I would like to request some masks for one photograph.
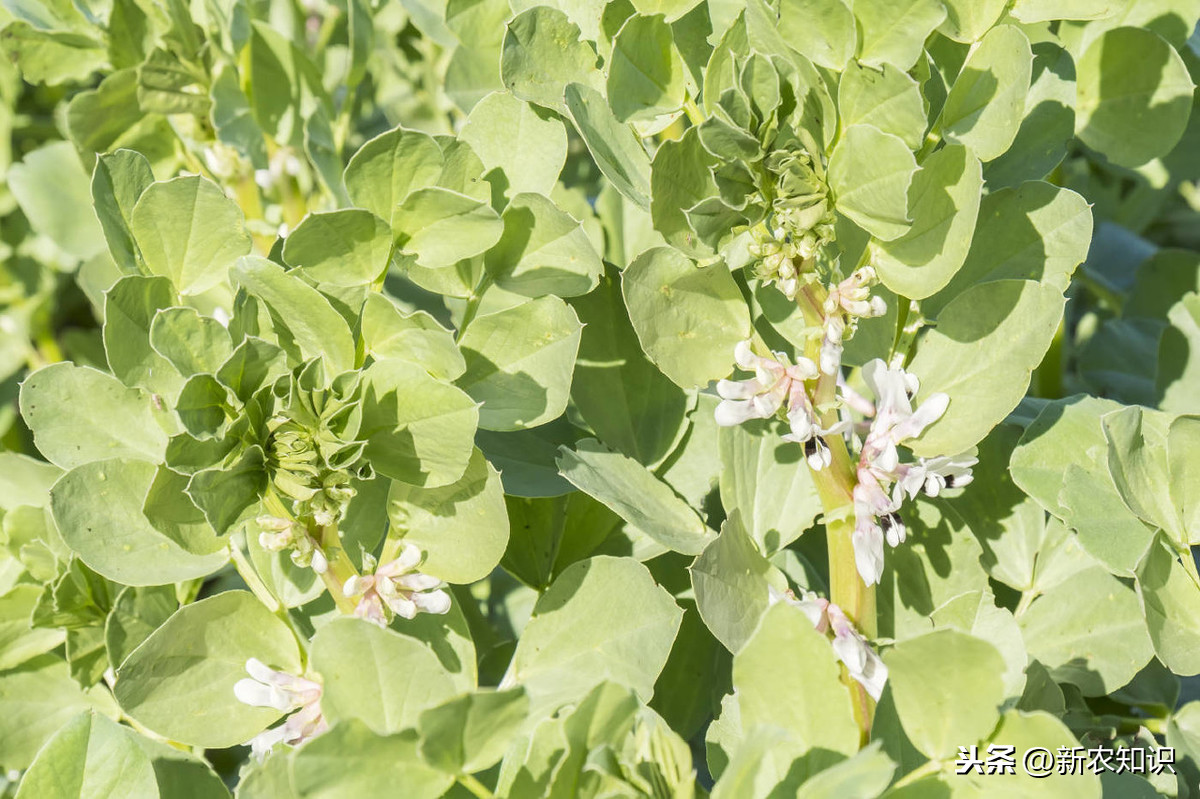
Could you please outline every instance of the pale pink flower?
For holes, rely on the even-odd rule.
[[[784,353],[772,353],[772,357],[759,356],[753,352],[750,341],[742,341],[735,347],[735,362],[740,369],[754,373],[754,377],[743,381],[722,380],[717,383],[717,393],[722,399],[715,412],[715,421],[722,426],[733,426],[749,420],[771,418],[791,399],[804,393],[804,382],[817,376],[817,369],[811,360],[800,356],[793,366]]]
[[[290,714],[283,724],[260,733],[249,742],[255,757],[261,761],[276,744],[282,743],[295,746],[325,731],[328,725],[322,714],[320,704],[323,688],[319,682],[270,668],[254,657],[246,662],[245,667],[251,678],[239,680],[234,686],[234,693],[237,699],[245,704],[258,707],[267,707]]]
[[[423,558],[422,551],[412,544],[406,544],[397,558],[375,569],[373,573],[350,578],[342,588],[346,597],[360,597],[353,615],[386,627],[388,622],[387,611],[411,620],[420,612],[443,614],[448,613],[451,603],[450,595],[443,589],[444,583],[438,578],[416,571]],[[369,561],[363,565],[368,569],[373,565]]]

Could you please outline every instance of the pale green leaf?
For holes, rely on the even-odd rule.
[[[618,121],[601,93],[587,85],[572,83],[566,86],[564,100],[566,110],[600,170],[622,195],[644,210],[650,211],[650,159],[632,128]]]
[[[744,301],[727,267],[721,262],[701,267],[672,248],[660,247],[643,252],[622,274],[622,291],[632,324],[647,356],[675,383],[685,388],[704,385],[731,373],[734,346],[750,336],[750,320]]]
[[[168,277],[179,291],[185,295],[201,293],[226,281],[228,273],[238,259],[251,251],[251,238],[245,230],[242,212],[215,184],[199,176],[188,176],[152,184],[141,193],[131,215],[131,229],[147,269],[153,274]]]
[[[985,35],[972,50],[956,79],[942,108],[941,123],[946,140],[963,144],[972,149],[982,161],[990,161],[1002,154],[1011,146],[1020,126],[1031,77],[1032,53],[1028,39],[1018,27],[1002,24]]]
[[[503,431],[535,427],[561,415],[566,407],[576,355],[579,347],[581,326],[573,310],[557,297],[547,296],[498,312],[477,317],[468,325],[459,342],[468,369],[456,382],[466,393],[482,404],[479,414],[479,425],[486,429]]]
[[[827,180],[833,193],[837,210],[879,239],[890,240],[904,235],[910,227],[907,196],[917,165],[910,148],[899,138],[864,123],[848,128],[830,157]]]
[[[282,253],[283,259],[311,281],[338,286],[356,286],[373,282],[385,271],[391,255],[392,234],[388,224],[372,213],[358,209],[342,209],[334,211],[311,213],[287,236]]]
[[[506,92],[495,92],[483,98],[472,110],[459,135],[460,140],[469,144],[488,170],[501,169],[511,193],[532,192],[548,195],[553,188],[567,156],[567,135],[563,122]]]
[[[1121,166],[1136,167],[1169,152],[1181,138],[1191,111],[1194,86],[1183,60],[1175,50],[1155,33],[1144,29],[1124,27],[1106,32],[1088,47],[1078,62],[1076,131],[1081,141]]]
[[[373,213],[394,227],[394,219],[400,204],[413,191],[433,184],[442,172],[443,164],[442,150],[431,136],[421,132],[398,127],[368,141],[354,154],[346,168],[344,179],[347,191],[354,204]]]
[[[587,294],[596,286],[603,267],[601,260],[581,224],[543,195],[534,193],[521,193],[514,196],[503,212],[503,233],[497,244],[486,253],[485,265],[499,287],[526,296],[535,297],[551,294],[566,297]]]
[[[228,591],[183,607],[132,653],[119,670],[115,692],[123,710],[147,728],[176,741],[211,748],[221,748],[244,743],[281,715],[275,709],[247,705],[237,700],[232,686],[248,675],[245,670],[246,660],[254,657],[274,669],[299,674],[301,666],[297,642],[289,628],[246,591]]]
[[[21,781],[17,799],[106,799],[117,796],[145,799],[157,799],[160,794],[150,759],[137,743],[135,733],[93,712],[81,714],[64,725],[44,747]]]
[[[684,63],[674,43],[671,28],[662,17],[634,15],[629,17],[614,38],[612,53],[606,64],[608,71],[606,90],[614,114],[621,122],[651,122],[661,115],[677,111],[687,98]]]
[[[946,11],[940,0],[856,0],[853,10],[859,25],[858,61],[869,66],[879,66],[887,62],[907,72],[915,63],[921,54],[925,40],[946,19]]]
[[[942,289],[951,279],[967,258],[978,215],[983,182],[979,159],[966,147],[950,144],[929,156],[916,174],[908,191],[908,207],[912,222],[911,228],[899,238],[875,245],[873,262],[884,284],[898,295],[914,299],[923,299]]]
[[[559,468],[564,477],[578,488],[607,506],[636,528],[667,548],[689,555],[699,555],[713,535],[694,510],[649,470],[632,459],[609,450],[594,439],[584,439],[576,444],[573,451],[565,447],[560,448]]]

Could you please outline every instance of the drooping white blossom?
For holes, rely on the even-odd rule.
[[[781,592],[769,586],[769,600],[771,604],[783,601],[801,610],[819,633],[833,632],[832,646],[836,657],[845,665],[849,674],[876,700],[880,698],[888,673],[887,667],[872,648],[866,638],[859,633],[841,608],[811,591],[804,590],[798,599],[792,591]]]
[[[374,569],[373,573],[349,578],[343,587],[344,596],[359,598],[353,615],[386,627],[388,620],[388,611],[407,619],[412,619],[420,612],[443,615],[449,611],[451,600],[449,593],[443,590],[444,583],[439,579],[416,570],[423,558],[422,550],[411,544],[406,544],[400,554],[393,560]],[[364,571],[370,571],[374,564],[368,558],[364,565]]]
[[[819,416],[805,392],[798,392],[790,404],[787,415],[789,424],[789,433],[782,436],[783,440],[803,445],[807,462],[811,469],[818,471],[830,465],[832,458],[830,449],[823,439],[827,436],[840,435],[849,428],[849,421],[839,421],[827,427],[822,425]]]
[[[753,373],[754,377],[742,381],[722,380],[717,383],[717,392],[722,399],[715,412],[715,421],[722,426],[733,426],[749,420],[771,418],[791,400],[805,393],[804,382],[817,376],[817,369],[811,360],[800,356],[794,366],[783,353],[773,353],[771,358],[754,354],[750,341],[741,341],[735,348],[735,362],[740,369]]]
[[[323,689],[321,683],[285,672],[272,669],[257,659],[251,657],[244,665],[250,678],[239,680],[234,686],[234,693],[237,699],[245,704],[258,707],[269,707],[291,715],[279,726],[263,731],[249,742],[255,757],[261,761],[276,744],[283,743],[294,746],[325,731],[329,727],[321,711],[320,702]]]
[[[910,465],[901,463],[897,446],[920,435],[926,427],[941,417],[949,403],[949,397],[943,393],[935,393],[914,409],[912,399],[920,388],[917,378],[899,367],[889,367],[877,358],[862,367],[864,380],[875,395],[874,416],[863,444],[856,471],[857,483],[853,491],[853,498],[856,522],[852,536],[859,573],[868,585],[878,583],[883,571],[883,541],[894,547],[905,541],[906,531],[898,512],[906,479],[916,480],[915,474],[910,478]],[[890,495],[888,490],[894,483],[899,489]]]

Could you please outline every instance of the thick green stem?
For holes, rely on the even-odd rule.
[[[826,441],[831,457],[830,465],[823,469],[810,471],[822,504],[827,537],[830,587],[830,601],[841,608],[865,637],[874,638],[877,633],[877,621],[875,588],[865,584],[858,573],[852,537],[854,526],[852,491],[856,481],[855,468],[844,440],[839,436],[831,436]],[[874,702],[864,688],[851,678],[844,667],[841,676],[851,692],[856,722],[859,726],[863,745],[868,741],[874,706]],[[814,407],[820,409],[820,422],[823,427],[831,427],[836,421],[837,410],[833,405],[836,391],[836,376],[822,373],[813,392]],[[798,294],[797,300],[809,326],[820,328],[824,321],[824,289],[811,283]],[[805,356],[819,363],[820,340],[814,337],[808,343]]]

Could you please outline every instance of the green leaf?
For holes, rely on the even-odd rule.
[[[1101,419],[1108,445],[1107,466],[1113,481],[1126,506],[1150,526],[1159,528],[1180,545],[1187,546],[1187,531],[1171,495],[1167,448],[1168,430],[1173,420],[1168,414],[1158,413],[1133,406],[1106,415]]]
[[[646,567],[628,558],[596,557],[570,565],[536,601],[532,617],[518,641],[510,667],[501,688],[524,685],[531,699],[531,716],[552,710],[564,703],[577,701],[588,689],[608,679],[632,689],[643,699],[650,697],[655,680],[665,664],[683,614],[666,591],[655,584]]]
[[[633,6],[640,14],[648,16],[658,14],[663,14],[668,22],[674,22],[686,14],[697,5],[699,0],[631,0]]]
[[[597,290],[571,302],[584,326],[570,395],[583,418],[601,441],[650,468],[655,468],[673,451],[686,432],[686,415],[694,400],[663,375],[644,355],[626,312],[620,290],[620,275],[615,269],[609,269]]]
[[[898,644],[885,655],[892,695],[905,732],[916,747],[929,757],[942,759],[953,755],[964,741],[976,741],[987,738],[1000,717],[998,708],[1005,695],[1000,675],[1004,670],[1004,663],[998,651],[988,642],[954,630],[939,630]]]
[[[691,257],[701,257],[712,252],[700,241],[688,222],[685,212],[703,200],[716,194],[717,190],[710,168],[718,163],[704,146],[700,137],[701,126],[687,129],[680,139],[663,141],[655,153],[650,176],[650,210],[654,228],[665,237],[668,242]],[[617,259],[623,264],[629,260]],[[631,252],[631,257],[641,252]]]
[[[7,171],[7,184],[33,229],[50,239],[67,253],[81,260],[92,257],[105,249],[104,235],[92,210],[88,179],[75,148],[69,142],[56,142],[28,153],[20,163],[12,164]],[[15,27],[24,24],[17,22],[0,32],[0,42],[7,42]]]
[[[158,585],[207,576],[219,568],[226,560],[225,552],[200,555],[190,552],[166,534],[154,527],[142,508],[155,480],[156,466],[139,460],[112,459],[77,466],[61,478],[52,491],[51,506],[55,521],[64,541],[92,569],[109,578],[128,585]]]
[[[1104,18],[1113,13],[1113,6],[1106,0],[1015,0],[1011,13],[1014,17],[1027,24],[1061,19],[1068,20],[1083,20]]]
[[[1007,0],[943,0],[947,10],[947,18],[938,30],[955,41],[967,43],[979,41],[999,19],[1005,10]]]
[[[1108,447],[1101,420],[1103,414],[1120,409],[1121,405],[1107,400],[1076,397],[1048,405],[1027,429],[1012,456],[1011,469],[1014,483],[1079,533],[1079,541],[1086,550],[1116,574],[1131,576],[1150,545],[1153,535],[1123,503],[1109,473],[1107,459]]]
[[[837,100],[841,124],[846,128],[861,124],[870,125],[881,131],[901,138],[910,149],[918,149],[924,140],[928,120],[919,84],[903,71],[886,64],[878,69],[855,64],[847,66],[839,81]],[[841,0],[831,3],[812,3],[825,8],[841,7]],[[811,27],[811,19],[804,18],[802,28]]]
[[[1024,180],[1042,180],[1065,158],[1075,130],[1075,63],[1068,51],[1051,42],[1039,42],[1032,46],[1033,59],[1031,84],[1023,102],[1023,117],[1016,138],[1006,153],[991,161],[984,170],[988,185],[998,188],[1018,185]]]
[[[1146,623],[1134,591],[1102,568],[1093,567],[1076,574],[1046,592],[1018,619],[1030,655],[1048,668],[1056,681],[1075,683],[1085,696],[1104,696],[1127,684],[1154,654]]]
[[[1200,477],[1197,473],[1197,467],[1200,462],[1200,420],[1195,417],[1180,417],[1171,423],[1167,439],[1168,471],[1170,478],[1169,494],[1180,517],[1186,540],[1179,542],[1189,544],[1200,543],[1200,498],[1192,488]]]
[[[468,325],[459,342],[468,368],[456,383],[481,405],[479,416],[480,427],[503,431],[534,427],[560,416],[566,407],[576,355],[579,347],[581,326],[573,310],[557,297],[547,296],[498,312],[477,317]]]
[[[970,150],[960,145],[949,144],[929,156],[916,174],[908,191],[908,206],[913,226],[899,238],[875,245],[873,262],[885,286],[899,295],[913,299],[922,299],[936,293],[948,283],[967,258],[979,210],[983,181],[980,163]]]
[[[287,236],[283,249],[283,259],[307,278],[315,282],[338,286],[356,286],[374,282],[386,269],[391,255],[392,233],[387,223],[372,213],[358,209],[343,209],[334,211],[311,213]]]
[[[535,6],[519,13],[508,24],[503,41],[500,66],[503,83],[515,97],[562,113],[567,109],[564,105],[564,92],[570,83],[581,83],[593,89],[600,89],[602,77],[596,67],[597,55],[587,42],[581,41],[579,28],[560,10],[544,6]]]
[[[604,504],[636,528],[669,549],[689,555],[698,555],[712,538],[712,533],[693,509],[644,466],[623,455],[610,451],[594,439],[585,439],[575,444],[575,451],[561,446],[558,463],[560,471],[573,485]]]
[[[984,161],[990,161],[1007,151],[1017,134],[1031,77],[1032,53],[1028,39],[1020,29],[1011,25],[1002,25],[995,28],[973,47],[942,108],[941,123],[946,140],[967,145]]]
[[[518,688],[506,691],[481,691],[456,698],[421,714],[418,727],[421,737],[420,749],[425,761],[445,772],[455,774],[470,774],[485,770],[501,760],[514,737],[525,723],[529,702],[524,690]]]
[[[375,214],[393,227],[400,203],[413,191],[435,183],[442,171],[444,158],[441,149],[432,137],[424,133],[397,127],[366,142],[351,158],[344,174],[346,189],[354,204]]]
[[[322,294],[298,278],[287,273],[277,264],[257,256],[246,256],[238,261],[232,273],[238,284],[248,293],[262,302],[270,314],[279,343],[295,363],[319,356],[323,357],[330,374],[335,375],[353,368],[355,364],[355,341],[345,320]]]
[[[91,192],[95,210],[114,260],[126,272],[137,271],[140,257],[131,229],[131,217],[134,206],[145,189],[155,181],[147,158],[134,150],[119,149],[111,153],[99,155],[92,175]]]
[[[40,30],[19,19],[8,23],[0,33],[0,48],[9,61],[20,66],[20,73],[24,79],[33,84],[59,85],[68,82],[84,82],[95,72],[107,66],[106,50],[101,42],[91,36],[67,31]]]
[[[472,455],[465,472],[455,483],[437,488],[421,488],[394,481],[388,494],[388,516],[393,529],[403,536],[403,542],[414,544],[427,554],[420,571],[453,583],[467,584],[486,577],[500,561],[508,542],[509,526],[499,474],[477,448]]]
[[[172,307],[157,311],[151,323],[149,339],[151,347],[168,361],[183,375],[215,374],[232,353],[233,347],[229,332],[215,319],[201,315],[192,308]]]
[[[1065,300],[1058,288],[1028,281],[1004,280],[975,285],[951,301],[939,316],[937,327],[926,334],[910,369],[922,382],[915,402],[922,402],[934,393],[945,392],[951,399],[945,414],[910,445],[914,453],[925,456],[963,452],[980,441],[1016,407],[1025,393],[1033,369],[1040,363],[1050,345],[1064,310]]]
[[[123,710],[147,728],[163,736],[190,745],[217,749],[245,743],[281,715],[274,709],[246,705],[236,699],[232,686],[247,675],[244,664],[253,657],[275,669],[295,674],[301,673],[300,655],[295,638],[287,626],[245,591],[228,591],[181,608],[132,653],[119,670],[115,694]]]
[[[423,311],[405,314],[384,294],[371,293],[367,298],[362,314],[362,334],[367,351],[377,359],[397,359],[422,367],[434,377],[445,380],[455,380],[466,371],[465,361],[451,333],[440,325],[431,315]]]
[[[566,297],[588,294],[596,285],[604,267],[600,257],[580,223],[542,194],[521,193],[514,196],[503,212],[503,234],[496,245],[487,252],[485,263],[488,271],[499,287],[530,298],[551,294]]]
[[[647,251],[634,260],[622,275],[622,291],[632,324],[647,356],[675,383],[685,388],[705,385],[731,373],[733,347],[750,336],[750,318],[743,299],[727,267],[720,262],[702,268],[672,248],[658,247]]]
[[[644,16],[635,14],[628,18],[616,35],[606,64],[608,71],[606,90],[614,114],[622,122],[636,121],[651,122],[662,115],[677,111],[688,97],[683,59],[675,46],[671,28],[661,16]]]
[[[457,387],[431,377],[419,367],[392,358],[374,362],[362,373],[363,393],[361,436],[367,439],[366,457],[380,473],[413,485],[433,487],[451,484],[463,475],[474,449],[473,440],[478,419],[477,404]]]
[[[100,799],[113,796],[138,797],[159,797],[159,791],[150,759],[140,747],[133,732],[93,712],[87,712],[75,717],[60,729],[45,745],[21,781],[17,799]]]
[[[297,796],[307,799],[341,799],[352,796],[387,795],[403,785],[405,799],[436,799],[442,796],[453,782],[453,777],[429,766],[420,756],[416,734],[412,731],[384,737],[375,734],[366,726],[354,720],[348,720],[337,725],[308,744],[295,754],[292,764],[292,780]]]
[[[579,83],[571,83],[566,86],[564,95],[565,109],[588,148],[598,168],[622,195],[644,210],[650,211],[650,159],[637,136],[630,127],[619,122],[610,109],[608,103],[600,92],[589,86]]]
[[[1118,165],[1136,167],[1170,151],[1181,138],[1191,111],[1194,86],[1184,63],[1178,53],[1157,34],[1144,29],[1122,27],[1106,32],[1094,41],[1083,54],[1078,63],[1076,132],[1080,140]]]
[[[465,259],[484,253],[499,241],[504,229],[504,224],[494,210],[486,203],[451,190],[435,187],[416,189],[406,197],[392,214],[392,224],[398,249],[415,255],[417,265],[429,269],[439,269],[452,266]]]
[[[859,124],[847,129],[829,159],[828,182],[834,194],[836,209],[880,240],[896,239],[907,232],[910,225],[907,196],[917,165],[912,153],[903,140],[869,125]]]
[[[883,750],[880,744],[876,742],[863,749],[849,759],[824,770],[804,782],[798,799],[874,799],[884,792],[891,781],[897,767]]]
[[[566,160],[568,143],[565,127],[559,119],[540,111],[507,92],[493,92],[481,100],[472,110],[459,135],[459,140],[468,143],[488,170],[501,169],[508,184],[508,191],[514,194],[528,192],[549,195],[555,184]],[[519,142],[521,146],[512,146],[512,142]]]
[[[793,48],[818,66],[841,71],[855,53],[857,42],[857,32],[854,17],[846,3],[841,0],[785,0],[780,4],[778,28],[780,36]]]
[[[786,603],[780,603],[767,610],[756,632],[733,659],[733,682],[740,709],[742,727],[749,730],[759,725],[781,728],[792,736],[802,750],[823,750],[851,757],[859,749],[859,732],[853,717],[850,693],[839,679],[839,670],[829,639],[815,630],[804,612]]]
[[[312,666],[323,678],[322,710],[331,722],[353,719],[363,722],[379,736],[413,727],[424,710],[442,703],[457,692],[453,682],[432,651],[419,640],[358,619],[336,619],[321,627],[312,644]]]
[[[1029,660],[1020,629],[1012,612],[995,604],[995,598],[990,588],[964,593],[937,608],[931,618],[936,629],[954,629],[990,643],[999,651],[1005,663],[1005,668],[1001,676],[1005,698],[1021,697],[1024,691],[1026,682],[1026,670]]]
[[[0,598],[0,670],[12,669],[36,656],[51,651],[64,643],[66,633],[61,629],[41,627],[33,628],[30,623],[44,590],[38,585],[15,585]]]
[[[1160,397],[1159,406],[1163,411],[1191,413],[1200,413],[1200,326],[1200,294],[1190,293],[1173,306],[1167,314],[1171,325],[1162,334],[1159,347],[1156,380],[1156,387]]]
[[[198,176],[188,176],[152,184],[142,192],[131,214],[131,229],[147,269],[153,274],[168,277],[182,294],[199,294],[226,281],[227,274],[239,258],[250,252],[252,240],[245,230],[242,212],[215,184]]]
[[[750,638],[769,605],[769,585],[772,568],[769,562],[754,546],[736,511],[731,511],[719,534],[705,549],[689,569],[699,612],[709,630],[731,652],[737,653]]]
[[[44,655],[28,662],[19,668],[0,672],[0,745],[0,760],[6,769],[24,769],[29,767],[44,744],[69,720],[82,711],[93,709],[110,717],[116,717],[119,711],[105,688],[84,689],[70,676],[67,663],[54,655]]]
[[[719,433],[720,459],[720,490],[722,503],[727,513],[738,512],[747,532],[760,550],[769,555],[782,549],[800,537],[821,512],[821,504],[809,470],[804,463],[803,447],[798,444],[780,441],[769,426],[740,425],[721,429]]]
[[[139,386],[159,395],[170,398],[176,395],[182,386],[184,380],[171,363],[151,347],[149,333],[155,316],[160,310],[178,305],[179,300],[170,281],[163,277],[146,277],[135,275],[121,278],[105,293],[103,337],[108,364],[114,375],[128,386]]]
[[[973,286],[989,281],[1013,279],[1035,280],[1065,292],[1075,269],[1086,258],[1093,231],[1091,210],[1087,201],[1077,193],[1047,183],[1030,181],[1016,188],[1008,188],[986,195],[980,204],[977,224],[966,261],[946,287],[922,303],[922,312],[936,317],[949,302]]]
[[[139,457],[156,461],[161,460],[167,446],[167,435],[159,424],[150,397],[140,390],[126,388],[109,375],[91,368],[64,362],[50,365],[29,375],[21,386],[20,401],[22,416],[33,431],[38,450],[53,463],[66,469],[106,458]]]
[[[917,61],[922,51],[925,40],[946,19],[946,11],[940,0],[856,0],[852,9],[859,25],[858,61],[864,65],[876,67],[889,63],[907,72]]]
[[[476,436],[476,443],[495,467],[500,470],[502,483],[506,494],[515,497],[558,497],[573,491],[573,487],[558,474],[556,462],[559,446],[574,444],[583,433],[569,422],[565,416],[544,425],[524,431],[499,432],[480,430]]]
[[[235,459],[225,461],[211,468],[196,472],[189,481],[187,491],[195,505],[201,509],[212,528],[220,535],[225,535],[256,506],[267,486],[263,449],[256,445],[247,448]]]
[[[109,661],[115,668],[119,668],[129,654],[165,622],[178,607],[179,603],[175,595],[174,586],[155,586],[151,587],[127,587],[119,594],[105,622],[105,643]]]
[[[1139,568],[1137,587],[1150,638],[1157,656],[1168,669],[1179,675],[1194,675],[1200,673],[1200,588],[1175,553],[1165,546],[1155,545]],[[1184,557],[1191,557],[1190,550]]]

